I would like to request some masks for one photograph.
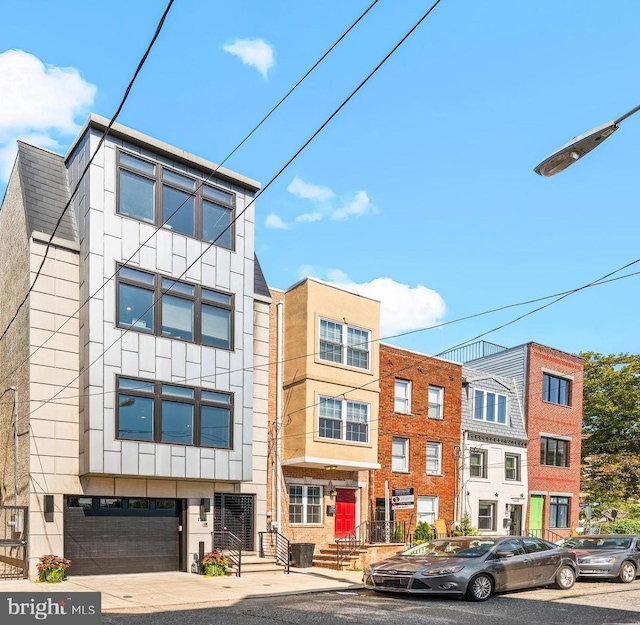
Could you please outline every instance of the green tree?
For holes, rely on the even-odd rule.
[[[619,505],[640,499],[640,356],[624,353],[608,356],[592,352],[579,354],[585,359],[583,405],[582,476],[582,489],[591,501],[600,501],[605,505]]]

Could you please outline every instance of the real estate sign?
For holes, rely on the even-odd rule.
[[[400,489],[393,489],[391,500],[393,510],[404,509],[414,509],[414,488],[402,488]]]

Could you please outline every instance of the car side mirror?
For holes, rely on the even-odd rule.
[[[497,551],[496,552],[496,557],[499,558],[507,558],[512,557],[515,555],[513,551],[507,550],[499,550]]]

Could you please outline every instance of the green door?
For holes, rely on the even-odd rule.
[[[529,512],[529,530],[533,535],[542,536],[543,518],[544,496],[533,495],[530,497]]]

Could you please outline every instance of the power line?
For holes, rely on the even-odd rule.
[[[279,177],[300,154],[324,129],[346,105],[375,74],[431,13],[442,0],[437,0],[433,4],[392,49],[360,83],[308,139],[255,196],[218,236],[215,240],[209,243],[198,257],[189,265],[185,269],[178,278],[167,278],[173,282],[169,289],[174,285],[192,268],[217,241],[255,202]],[[29,413],[32,414],[53,400],[72,383],[76,381],[82,374],[102,358],[110,348],[120,342],[129,329],[125,329],[118,338],[105,349],[70,382],[62,388],[49,399]],[[142,314],[146,314],[159,301],[158,297]]]
[[[168,4],[159,22],[155,32],[126,89],[123,97],[115,113],[103,133],[93,154],[81,174],[75,186],[58,219],[48,242],[46,246],[44,255],[34,279],[12,318],[7,326],[0,336],[0,342],[4,338],[10,328],[16,319],[21,310],[26,303],[40,275],[49,253],[52,242],[66,212],[70,206],[73,199],[88,170],[105,140],[109,132],[119,115],[141,70],[145,63],[163,27],[166,18],[174,0],[169,0]]]
[[[570,290],[517,303],[508,304],[448,321],[389,336],[372,339],[370,343],[380,342],[414,333],[432,330],[489,314],[557,297],[560,295],[569,294],[577,291],[577,289]],[[317,356],[321,352],[312,352],[300,356],[296,356],[278,361],[269,361],[265,364],[233,369],[224,373],[225,376],[245,371],[263,370],[268,367]],[[592,288],[612,282],[640,275],[640,271],[596,282],[588,288]],[[100,396],[114,392],[112,391],[99,391],[101,392],[67,395],[62,398],[66,400],[87,397]],[[189,378],[178,380],[173,379],[172,383],[177,384],[192,382],[217,376],[217,374],[201,375]],[[29,403],[33,400],[24,400],[17,403]],[[426,356],[426,358],[438,358],[438,356]],[[575,370],[567,373],[575,373],[580,370]],[[0,401],[0,405],[9,405]],[[392,346],[397,349],[405,349],[400,347]],[[639,259],[630,264],[640,262]],[[417,364],[424,361],[422,358]]]
[[[118,268],[89,298],[85,300],[75,312],[69,316],[58,328],[21,363],[2,380],[0,384],[21,367],[41,348],[50,340],[93,299],[102,291],[105,286],[117,276],[121,268],[127,265],[140,251],[172,218],[190,199],[195,196],[205,183],[209,181],[220,169],[253,135],[324,60],[371,10],[379,0],[375,0],[328,49],[298,81],[288,91],[235,147],[207,176],[196,184],[195,189],[188,193],[185,199],[149,236]],[[222,234],[227,231],[226,227]]]

